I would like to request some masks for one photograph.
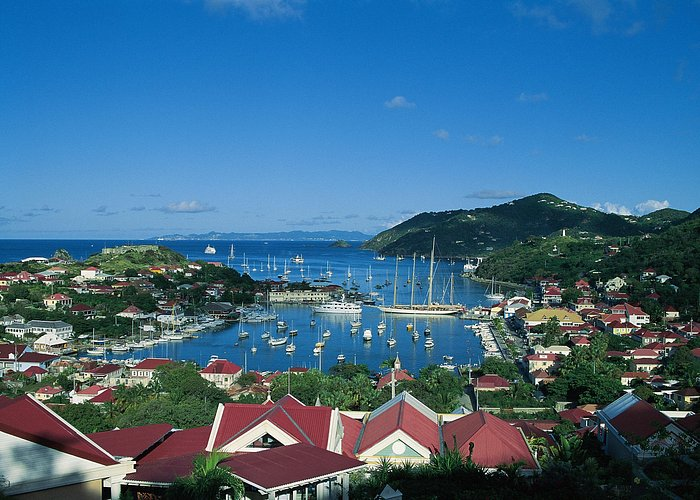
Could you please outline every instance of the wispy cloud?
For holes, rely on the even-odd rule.
[[[196,213],[211,212],[216,210],[216,208],[205,204],[200,203],[199,201],[194,200],[192,201],[184,201],[172,203],[158,210],[168,213]]]
[[[548,100],[548,95],[544,92],[532,94],[533,93],[521,92],[517,99],[519,102],[534,103],[546,101]]]
[[[600,32],[607,31],[607,24],[612,12],[612,8],[608,0],[569,0],[569,3],[592,22],[593,28],[595,32]]]
[[[433,135],[439,139],[445,141],[449,140],[450,136],[450,134],[447,130],[440,128],[442,129],[438,129],[433,132]]]
[[[632,212],[625,206],[610,202],[606,202],[602,203],[595,203],[592,208],[606,213],[610,213],[620,215],[632,215]]]
[[[585,143],[596,142],[598,138],[585,134],[580,134],[574,138],[575,141]]]
[[[566,23],[557,16],[551,7],[535,6],[526,6],[522,1],[517,1],[512,4],[510,10],[515,17],[523,19],[532,19],[553,29],[562,29],[566,27]]]
[[[486,199],[509,199],[519,197],[520,195],[517,191],[499,190],[482,190],[476,192],[470,193],[465,195],[465,198]]]
[[[306,2],[305,0],[205,0],[206,5],[210,8],[219,9],[231,8],[242,12],[251,19],[257,20],[272,19],[299,18],[303,15],[304,9]]]
[[[132,211],[138,212],[141,211],[145,211],[146,209],[146,207],[144,206],[136,206],[129,209]]]
[[[157,193],[149,193],[139,194],[134,193],[130,194],[131,197],[140,198],[157,198],[161,197],[161,194]]]
[[[644,215],[655,211],[667,208],[671,205],[667,200],[662,201],[652,200],[647,200],[636,205],[635,206],[635,212],[640,215]]]
[[[43,215],[51,214],[60,212],[60,210],[43,205],[42,207],[38,208],[31,208],[23,215],[29,217],[35,217]],[[3,208],[5,207],[0,207],[0,209]]]
[[[504,138],[501,136],[496,134],[489,137],[478,135],[468,135],[464,136],[464,141],[470,144],[486,146],[498,146],[504,142]]]
[[[398,95],[400,96],[396,96],[389,100],[384,102],[384,107],[391,109],[408,109],[417,107],[415,103],[407,100],[406,97]]]
[[[642,21],[634,21],[624,32],[625,35],[630,37],[635,36],[644,31],[645,27],[645,23]]]
[[[109,216],[116,215],[118,212],[108,210],[108,208],[106,205],[102,205],[98,207],[91,210],[91,211],[99,216]]]

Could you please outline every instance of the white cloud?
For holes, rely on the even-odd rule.
[[[249,18],[257,20],[275,18],[279,19],[288,18],[300,18],[307,0],[205,0],[208,7],[219,9],[230,7],[236,9],[245,13]]]
[[[215,211],[215,207],[211,207],[205,204],[203,205],[198,201],[194,200],[192,201],[183,201],[176,203],[172,203],[160,209],[162,211],[169,213],[199,213],[206,212]]]
[[[411,108],[415,108],[416,104],[407,100],[404,96],[394,96],[391,100],[383,102],[386,108],[392,109]]]
[[[557,15],[553,11],[551,7],[547,7],[537,6],[529,7],[518,1],[511,5],[511,13],[518,18],[526,18],[533,19],[538,22],[545,24],[551,28],[558,29],[562,29],[566,27],[566,23],[559,19]]]
[[[611,213],[619,215],[632,215],[632,212],[628,208],[623,205],[619,205],[614,203],[609,202],[605,202],[602,204],[598,203],[594,204],[592,208],[607,213]]]
[[[440,139],[445,141],[449,140],[450,135],[448,131],[444,129],[438,129],[433,132],[434,136]]]
[[[473,144],[483,146],[499,146],[504,142],[504,138],[501,136],[496,134],[489,137],[485,137],[478,135],[467,135],[463,138],[466,143]]]
[[[525,93],[527,92],[522,92],[518,97],[518,101],[523,102],[533,103],[547,101],[549,96],[543,92],[535,94]]]
[[[652,200],[647,200],[636,205],[635,206],[635,212],[640,215],[644,215],[652,212],[666,208],[670,206],[669,202],[666,200],[662,201]]]
[[[588,134],[581,134],[577,136],[576,135],[575,140],[578,142],[587,143],[591,142],[595,142],[597,140],[595,137],[587,135]]]
[[[502,144],[504,140],[502,136],[496,135],[492,135],[494,136],[490,137],[488,142],[490,146],[491,145],[494,146]]]

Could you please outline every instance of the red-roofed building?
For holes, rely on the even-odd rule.
[[[157,444],[162,443],[169,434],[173,431],[173,427],[169,424],[165,423],[154,424],[131,428],[114,430],[89,434],[88,437],[105,450],[118,459],[122,459],[126,458],[130,459],[137,460],[153,449]]]
[[[300,443],[306,443],[341,454],[343,450],[343,428],[339,410],[323,406],[306,406],[292,396],[287,395],[275,403],[258,405],[231,403],[219,405],[207,446],[207,451],[215,450],[227,453],[259,451],[263,449]]]
[[[122,477],[134,470],[133,462],[126,461],[121,463],[40,402],[28,396],[11,399],[0,395],[0,462],[5,483],[3,494],[7,496],[22,495],[33,498],[103,498],[103,487],[112,487],[112,498],[119,498],[119,483]]]
[[[542,305],[556,305],[561,304],[562,300],[562,290],[556,286],[552,286],[545,289],[542,295]]]
[[[116,316],[132,319],[136,318],[144,312],[139,308],[133,305],[131,305],[119,313],[116,314]]]
[[[605,453],[615,458],[640,461],[653,458],[671,448],[676,447],[687,442],[690,438],[681,427],[676,424],[668,417],[632,393],[627,393],[597,412],[599,419],[599,430],[598,437]]]
[[[412,377],[408,371],[404,369],[394,370],[394,379],[398,385],[398,383],[404,381],[414,381],[416,378]],[[390,372],[381,377],[378,382],[376,388],[380,392],[386,385],[391,384],[392,380],[392,373]]]
[[[557,369],[560,363],[560,358],[557,354],[547,353],[539,353],[525,356],[524,359],[527,365],[528,372],[532,373],[538,370],[552,371]]]
[[[48,371],[41,367],[37,366],[31,366],[24,370],[21,374],[28,378],[33,379],[40,383],[44,375],[48,373]]]
[[[432,452],[440,449],[440,438],[437,414],[410,394],[404,391],[383,405],[371,412],[367,419],[355,449],[355,454],[357,458],[369,463],[379,463],[383,458],[398,463],[408,462],[421,463],[429,461]]]
[[[562,420],[566,420],[571,422],[580,428],[589,427],[595,424],[595,416],[591,413],[583,409],[579,408],[571,408],[573,409],[568,409],[557,412]]]
[[[96,384],[88,387],[84,389],[72,392],[70,396],[70,402],[74,404],[79,404],[90,400],[99,395],[109,388]]]
[[[90,318],[96,315],[96,310],[93,306],[89,306],[85,304],[74,304],[70,309],[70,313],[78,316],[82,316],[86,318]]]
[[[678,319],[680,315],[679,311],[672,306],[670,305],[669,305],[664,308],[664,318],[668,321],[674,321]]]
[[[645,381],[649,380],[649,373],[644,371],[636,371],[634,372],[624,372],[621,376],[620,380],[622,385],[628,388],[634,380],[640,380]]]
[[[82,373],[105,385],[113,386],[123,382],[122,378],[124,370],[122,366],[112,363],[108,363],[93,367],[84,368]]]
[[[478,411],[445,424],[442,429],[443,441],[448,448],[452,449],[456,446],[465,457],[469,456],[474,463],[487,469],[495,469],[503,465],[508,465],[523,462],[522,469],[532,471],[540,468],[528,445],[522,432],[505,421],[487,412]]]
[[[509,381],[502,377],[494,374],[486,374],[480,377],[479,377],[474,380],[474,389],[481,391],[492,391],[507,390],[511,387]]]
[[[198,372],[205,379],[214,384],[218,387],[225,390],[230,388],[242,374],[242,368],[236,364],[223,359],[216,359],[210,363],[203,369]]]
[[[165,358],[147,358],[142,361],[130,369],[129,376],[129,385],[141,384],[142,385],[148,385],[153,377],[156,368],[173,362],[172,360]]]
[[[675,402],[679,410],[684,410],[688,409],[692,406],[698,401],[700,401],[700,392],[694,387],[687,387],[673,392],[671,395],[671,399]]]
[[[72,298],[63,294],[55,293],[43,299],[44,306],[49,310],[55,310],[60,307],[66,307],[70,308],[72,305]]]
[[[644,371],[649,373],[658,368],[663,364],[659,359],[651,358],[641,358],[637,359],[634,359],[630,362],[634,371]]]
[[[44,401],[51,398],[55,396],[64,395],[65,391],[62,388],[49,386],[45,386],[40,388],[36,391],[33,394],[36,399],[40,401]]]

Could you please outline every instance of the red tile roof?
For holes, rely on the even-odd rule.
[[[498,417],[482,411],[478,411],[443,425],[443,438],[448,448],[453,449],[455,445],[461,450],[465,457],[469,455],[469,449],[470,443],[474,443],[472,454],[473,462],[483,467],[490,468],[522,461],[525,468],[534,469],[538,467],[524,438],[519,430]]]
[[[121,369],[121,366],[111,363],[106,364],[90,369],[84,371],[94,375],[105,375],[110,374],[117,371]]]
[[[153,370],[158,367],[166,364],[173,363],[173,361],[169,359],[165,358],[147,358],[142,361],[132,368],[132,370]]]
[[[671,423],[671,419],[666,416],[644,400],[640,400],[609,421],[618,431],[621,434],[632,443],[636,443],[651,436]]]
[[[427,414],[418,406],[423,404],[404,392],[371,413],[367,421],[360,441],[357,447],[358,454],[367,450],[400,429],[419,443],[431,450],[439,450],[440,446],[438,425],[436,415]]]
[[[402,369],[395,372],[394,379],[395,377],[396,382],[403,381],[411,381],[415,380],[409,373],[406,369]],[[391,371],[380,378],[377,384],[376,388],[379,392],[384,386],[391,384],[392,377]]]
[[[38,394],[54,395],[59,394],[64,392],[65,391],[61,388],[54,387],[50,386],[45,386],[40,388],[35,392]]]
[[[31,377],[48,373],[48,371],[38,366],[30,366],[30,367],[26,369],[23,373],[23,375],[27,377]]]
[[[175,431],[166,436],[164,442],[158,446],[139,461],[139,469],[142,463],[151,462],[156,462],[160,460],[187,455],[194,455],[204,451],[213,426],[209,425],[185,430]]]
[[[88,400],[88,402],[95,404],[110,402],[115,402],[114,391],[112,388],[108,388],[100,393],[96,396]]]
[[[19,357],[19,361],[29,363],[46,363],[53,360],[58,358],[58,355],[49,354],[34,352],[25,352]]]
[[[494,374],[486,374],[475,379],[475,387],[481,389],[494,389],[503,388],[507,389],[510,385],[509,381],[502,377]]]
[[[69,454],[104,465],[113,465],[117,463],[109,454],[102,450],[72,426],[39,402],[28,396],[22,396],[12,399],[0,395],[0,430],[7,433],[32,442]]]
[[[295,399],[285,397],[275,404],[269,405],[256,405],[232,403],[225,404],[221,418],[214,429],[215,437],[213,444],[213,448],[220,448],[244,433],[265,421],[269,421],[299,442],[306,442],[326,449],[329,434],[332,409],[324,406],[305,406]]]
[[[268,490],[286,489],[295,485],[364,468],[366,464],[359,460],[338,454],[307,444],[300,443],[294,445],[279,447],[255,453],[238,454],[224,460],[221,465],[230,467],[233,473],[244,481],[263,489]]]
[[[0,344],[0,359],[4,359],[6,360],[12,357],[19,356],[27,349],[27,345],[23,344],[14,344],[6,343],[4,344]]]
[[[172,425],[165,423],[154,424],[131,428],[114,430],[90,434],[87,436],[104,449],[116,457],[122,457],[137,458],[143,454],[168,435],[173,429]]]
[[[228,374],[233,375],[241,371],[242,369],[240,366],[224,359],[218,359],[207,365],[204,369],[200,370],[199,374]]]
[[[583,418],[592,418],[593,414],[589,412],[579,408],[574,408],[572,409],[568,409],[558,412],[559,416],[564,420],[567,420],[579,426]]]

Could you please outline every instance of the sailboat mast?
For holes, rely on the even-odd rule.
[[[393,303],[394,307],[396,306],[397,302],[396,303],[397,293],[398,273],[398,255],[396,256],[395,275],[394,279],[393,296]]]
[[[415,251],[413,254],[413,266],[411,282],[411,298],[410,303],[411,307],[413,306],[414,302],[414,293],[415,275],[416,255]]]
[[[434,257],[435,241],[435,237],[433,237],[432,247],[431,252],[430,267],[429,278],[428,301],[428,307],[432,306],[432,298],[433,276]]]

